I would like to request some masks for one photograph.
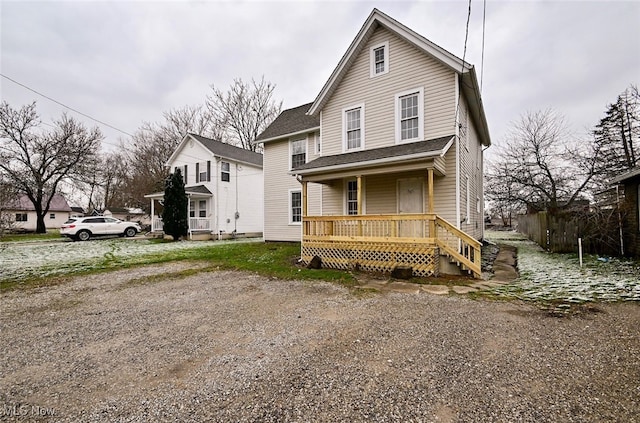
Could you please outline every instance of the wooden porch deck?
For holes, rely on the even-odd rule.
[[[323,265],[330,268],[343,269],[359,268],[363,270],[388,272],[401,265],[412,267],[414,276],[433,276],[439,274],[440,255],[445,255],[463,270],[468,271],[478,278],[481,276],[481,243],[435,214],[402,214],[396,215],[307,216],[303,216],[302,259],[307,263],[316,255],[322,258]]]

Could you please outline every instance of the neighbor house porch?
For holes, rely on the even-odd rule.
[[[188,222],[188,235],[190,239],[197,237],[211,237],[211,234],[215,232],[213,194],[205,187],[201,185],[194,187],[186,187],[185,192],[189,200],[187,212],[189,217]],[[151,202],[151,233],[163,233],[163,228],[164,224],[162,220],[161,214],[164,198],[164,192],[145,195]]]

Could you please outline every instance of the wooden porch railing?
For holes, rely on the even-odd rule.
[[[406,243],[436,245],[440,248],[442,253],[448,256],[465,270],[469,270],[478,278],[481,274],[481,263],[480,242],[470,236],[435,214],[399,214],[397,215],[318,216],[307,216],[303,218],[303,242],[323,242],[354,241],[384,243]]]

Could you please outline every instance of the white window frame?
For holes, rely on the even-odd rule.
[[[370,78],[377,77],[388,73],[390,68],[389,53],[389,43],[390,42],[386,41],[375,45],[370,48]],[[384,70],[380,72],[376,72],[376,68],[375,51],[382,48],[384,55]]]
[[[415,89],[405,91],[395,94],[395,140],[396,144],[406,143],[420,141],[424,140],[424,87],[420,87]],[[402,98],[414,94],[418,94],[418,137],[404,140],[401,139],[401,107],[400,103]]]
[[[307,163],[308,159],[308,146],[307,137],[302,138],[298,137],[294,138],[289,139],[289,170],[293,170],[293,163],[292,159],[293,151],[293,144],[297,142],[302,142],[304,143],[305,157],[305,163]]]
[[[199,199],[198,202],[198,218],[206,218],[207,216],[207,208],[208,210],[207,203],[208,203],[206,199]]]
[[[365,103],[361,103],[348,107],[342,109],[342,134],[343,152],[346,152],[363,150],[365,145]],[[347,118],[346,120],[347,113],[356,109],[360,109],[360,146],[356,148],[348,148],[347,125]]]
[[[302,203],[304,199],[302,197],[302,189],[289,189],[288,194],[288,209],[289,221],[289,225],[294,225],[298,226],[302,224],[303,205]],[[299,193],[301,202],[300,207],[300,217],[301,221],[297,222],[293,221],[293,211],[292,194],[294,193]]]

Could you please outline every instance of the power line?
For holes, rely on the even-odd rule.
[[[14,83],[45,98],[63,107],[81,115],[90,119],[98,123],[108,127],[131,137],[133,137],[133,135],[129,133],[93,117],[69,106],[46,95],[41,93],[36,90],[9,77],[1,73],[0,72],[0,76],[1,76]]]
[[[480,87],[480,93],[482,93],[483,80],[484,62],[485,39],[485,33],[486,11],[486,0],[484,0],[483,3],[483,14],[482,37],[481,60],[481,64]]]

